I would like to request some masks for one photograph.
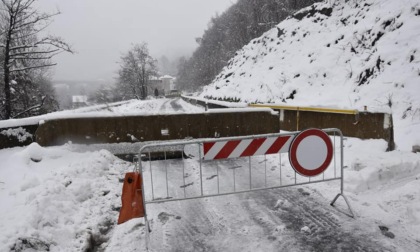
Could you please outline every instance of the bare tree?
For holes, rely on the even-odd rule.
[[[4,95],[4,119],[12,118],[13,106],[12,94],[19,85],[19,81],[30,81],[31,75],[38,69],[47,68],[57,64],[51,62],[52,57],[63,51],[72,52],[70,46],[58,37],[51,36],[39,37],[44,29],[52,22],[52,18],[60,13],[58,12],[50,14],[40,12],[33,7],[36,0],[0,0],[0,56],[2,66],[0,74],[3,75]],[[11,86],[16,84],[16,87]]]
[[[123,99],[131,98],[140,99],[145,99],[147,95],[147,86],[149,81],[151,77],[157,76],[157,61],[150,56],[148,48],[147,43],[143,43],[134,45],[126,54],[121,57],[118,84],[117,88],[119,88]]]

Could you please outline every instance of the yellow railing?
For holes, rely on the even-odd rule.
[[[287,106],[283,105],[265,104],[250,104],[247,106],[252,107],[259,107],[276,109],[281,110],[305,111],[319,112],[330,113],[351,114],[355,115],[359,114],[359,110],[353,110],[337,109],[331,108],[311,107],[307,107]]]

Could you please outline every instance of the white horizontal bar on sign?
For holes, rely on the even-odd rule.
[[[232,152],[229,156],[229,158],[231,158],[240,157],[241,155],[248,147],[253,140],[254,139],[244,139],[246,140],[241,140],[239,144]]]

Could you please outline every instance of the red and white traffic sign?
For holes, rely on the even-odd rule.
[[[289,155],[290,164],[299,175],[310,177],[315,176],[320,174],[326,170],[331,162],[333,155],[333,146],[332,142],[330,138],[326,133],[321,130],[317,129],[309,129],[303,131],[296,136],[292,142],[290,146]]]
[[[278,137],[270,137],[251,139],[237,140],[210,142],[203,143],[203,151],[205,160],[209,160],[229,158],[242,157],[249,156],[270,154],[288,152],[290,144],[293,138],[292,136],[280,136]]]

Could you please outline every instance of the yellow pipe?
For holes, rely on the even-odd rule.
[[[330,108],[310,107],[305,107],[287,106],[281,105],[261,104],[250,104],[247,106],[252,107],[261,107],[275,109],[289,110],[304,111],[322,112],[327,113],[334,113],[347,114],[351,114],[355,115],[359,113],[359,111],[357,110],[334,109]]]

